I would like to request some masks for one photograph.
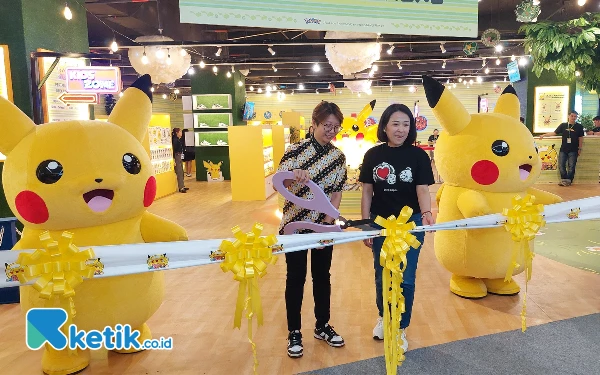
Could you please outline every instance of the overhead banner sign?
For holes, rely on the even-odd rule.
[[[94,94],[98,93],[109,94],[118,94],[121,90],[121,82],[120,71],[118,67],[79,67],[75,68],[66,68],[66,75],[67,83],[66,92],[71,93]]]
[[[180,0],[180,22],[185,23],[242,26],[284,29],[294,29],[328,31],[367,32],[393,34],[465,37],[478,37],[478,0],[312,0],[193,0]]]

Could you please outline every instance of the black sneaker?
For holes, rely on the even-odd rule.
[[[294,358],[298,358],[303,356],[303,352],[302,335],[299,330],[294,330],[289,333],[288,338],[288,345],[287,352],[289,357]]]
[[[315,338],[326,341],[330,346],[335,347],[340,347],[345,345],[343,338],[334,331],[333,327],[326,323],[324,327],[320,328],[315,328],[314,335]]]

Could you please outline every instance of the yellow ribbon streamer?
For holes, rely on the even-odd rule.
[[[528,282],[531,278],[532,272],[532,262],[535,254],[528,244],[534,239],[538,230],[546,224],[543,216],[544,206],[541,204],[534,204],[535,200],[535,196],[527,194],[523,199],[518,195],[513,198],[512,203],[512,208],[503,210],[502,214],[507,217],[504,227],[511,235],[514,242],[515,240],[511,262],[505,276],[505,283],[512,280],[513,271],[520,266],[517,261],[521,253],[525,264],[526,279],[525,292],[521,314],[522,331],[526,332],[526,303]]]
[[[47,300],[46,306],[58,306],[67,312],[67,321],[63,328],[64,333],[68,338],[68,328],[72,323],[76,313],[73,298],[75,294],[75,287],[82,283],[85,278],[92,278],[94,274],[94,267],[85,263],[90,259],[96,258],[92,248],[80,251],[73,241],[73,234],[69,232],[63,232],[58,241],[53,240],[49,232],[45,231],[39,237],[45,249],[38,249],[32,253],[20,253],[16,262],[23,268],[23,272],[18,273],[19,281],[24,284],[36,278],[33,288],[39,292],[40,297]],[[71,355],[76,351],[69,350]]]
[[[408,222],[413,211],[410,207],[405,206],[401,211],[398,219],[393,215],[385,219],[379,216],[375,219],[375,223],[383,227],[381,235],[386,237],[380,253],[380,263],[383,268],[383,276],[382,287],[386,304],[384,304],[384,331],[385,355],[387,375],[396,375],[398,366],[405,360],[402,346],[400,326],[401,314],[405,312],[405,302],[401,285],[403,278],[403,273],[407,265],[407,254],[411,247],[417,249],[422,244],[409,231],[416,227],[415,222]]]
[[[234,279],[240,282],[234,320],[234,328],[241,328],[242,311],[246,309],[248,321],[248,338],[252,347],[254,363],[254,373],[257,374],[258,364],[256,345],[252,339],[252,319],[256,315],[258,326],[263,325],[263,316],[258,279],[266,274],[267,264],[276,264],[277,258],[273,256],[271,247],[277,243],[276,235],[261,236],[263,226],[256,222],[251,232],[243,233],[238,225],[232,229],[235,239],[234,243],[225,239],[221,244],[219,249],[225,254],[225,259],[221,266],[223,272],[231,271],[234,275]]]

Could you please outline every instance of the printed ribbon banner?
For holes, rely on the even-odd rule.
[[[410,207],[403,207],[397,220],[393,215],[386,219],[379,216],[375,219],[375,223],[383,227],[381,235],[386,237],[380,253],[380,263],[383,268],[383,276],[382,287],[385,294],[384,315],[384,334],[386,369],[388,375],[395,375],[398,367],[405,359],[402,347],[401,330],[400,326],[401,314],[405,312],[405,302],[401,285],[403,281],[403,273],[407,265],[407,254],[411,247],[417,249],[421,244],[411,232],[417,225],[413,222],[408,222],[413,211]]]
[[[47,306],[55,306],[55,300],[57,296],[59,300],[58,305],[67,312],[67,320],[63,327],[64,334],[68,337],[68,329],[76,315],[75,306],[73,300],[75,293],[75,287],[82,283],[85,278],[93,278],[95,269],[85,263],[96,256],[91,248],[81,252],[73,243],[73,235],[68,232],[64,232],[59,240],[54,242],[47,230],[40,235],[40,239],[45,248],[39,249],[32,253],[21,252],[17,259],[22,271],[18,273],[18,278],[21,283],[27,283],[34,280],[33,288],[39,292],[40,297],[47,300]],[[74,350],[69,349],[69,354],[74,354]]]
[[[256,345],[252,339],[252,318],[256,315],[258,326],[263,325],[263,317],[258,278],[263,277],[266,273],[267,264],[275,264],[277,260],[273,255],[271,247],[277,242],[275,235],[261,236],[263,226],[257,222],[250,233],[243,233],[238,225],[232,229],[235,239],[234,243],[224,239],[219,249],[226,257],[220,268],[225,272],[230,271],[234,273],[234,279],[240,282],[234,320],[234,328],[240,328],[242,311],[247,310],[248,328],[248,338],[252,348],[254,364],[253,369],[257,375],[258,363]]]
[[[534,205],[535,197],[531,195],[527,195],[524,199],[517,195],[512,201],[513,207],[510,209],[503,209],[503,215],[507,218],[504,227],[510,233],[515,244],[513,248],[512,260],[505,276],[505,282],[512,281],[513,270],[521,266],[516,262],[521,257],[525,263],[525,293],[523,297],[523,304],[521,313],[522,329],[524,333],[526,329],[526,303],[528,282],[531,278],[532,270],[532,261],[534,257],[534,253],[529,244],[535,237],[540,228],[545,225],[544,214],[543,216],[544,208],[543,204]]]

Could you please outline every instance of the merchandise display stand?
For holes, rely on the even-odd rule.
[[[232,201],[242,201],[265,200],[274,193],[272,182],[272,176],[275,170],[274,161],[274,152],[275,146],[274,142],[277,138],[273,133],[279,132],[283,136],[283,127],[279,126],[262,125],[264,126],[239,126],[228,128],[230,146],[229,153],[232,180],[231,185]],[[285,137],[279,137],[279,141],[283,141]],[[276,147],[283,148],[283,144]]]
[[[170,114],[157,113],[152,115],[149,126],[148,137],[149,149],[153,168],[157,184],[157,190],[156,199],[175,193],[177,190],[177,184],[176,175],[174,172],[174,165],[171,129]]]

